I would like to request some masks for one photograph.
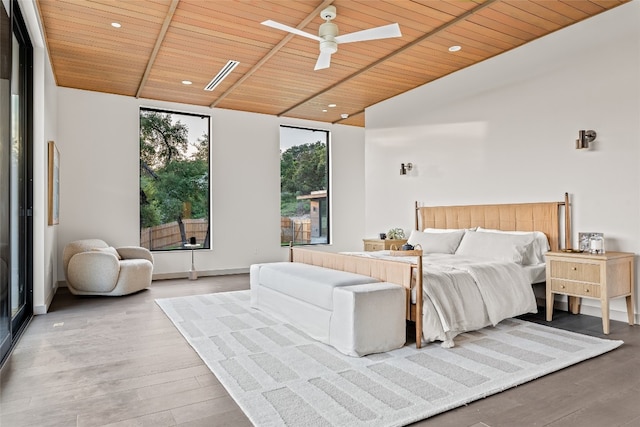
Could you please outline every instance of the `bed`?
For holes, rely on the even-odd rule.
[[[399,251],[330,253],[297,247],[291,247],[290,261],[304,263],[367,275],[382,281],[400,284],[406,288],[406,319],[415,322],[416,346],[420,348],[423,342],[442,341],[444,347],[453,347],[455,335],[498,323],[503,319],[538,310],[531,284],[545,281],[543,252],[561,249],[561,234],[564,234],[564,247],[570,248],[570,215],[568,193],[563,201],[532,203],[452,206],[420,206],[415,203],[415,230],[409,240],[421,243],[422,251],[404,253]],[[463,233],[453,253],[432,253],[433,246],[454,245],[451,233]],[[531,260],[537,251],[539,262],[534,265],[526,263],[525,259]],[[486,257],[477,255],[484,250],[494,253]],[[541,247],[541,236],[549,246]],[[534,241],[539,243],[533,251]]]

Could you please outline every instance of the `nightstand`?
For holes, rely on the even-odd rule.
[[[363,239],[364,247],[364,251],[374,251],[389,250],[393,247],[398,249],[407,242],[407,239]]]
[[[608,252],[604,254],[550,252],[546,253],[546,320],[551,322],[553,313],[554,294],[568,295],[571,313],[579,312],[580,298],[600,299],[601,303],[603,330],[605,334],[609,334],[609,299],[619,297],[626,297],[626,304],[629,324],[634,325],[634,260],[635,254],[624,252]]]

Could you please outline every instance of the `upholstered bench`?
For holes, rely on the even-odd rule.
[[[372,277],[299,263],[281,262],[282,263],[253,264],[250,269],[251,306],[261,310],[292,324],[316,340],[331,345],[341,352],[351,356],[362,356],[373,353],[389,351],[403,346],[406,338],[405,312],[406,308],[406,294],[404,288],[399,285],[385,282],[377,282]]]

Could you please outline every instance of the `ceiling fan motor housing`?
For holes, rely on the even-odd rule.
[[[335,18],[337,14],[336,7],[331,5],[321,11],[320,16],[327,21],[335,19]]]
[[[319,28],[319,37],[323,39],[320,43],[320,51],[328,53],[335,53],[337,50],[337,43],[334,38],[338,35],[338,29],[337,25],[330,22],[326,22],[321,24]]]

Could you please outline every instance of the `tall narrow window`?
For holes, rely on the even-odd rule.
[[[280,126],[281,223],[281,245],[287,245],[291,242],[297,245],[306,244],[330,244],[329,222],[329,131],[285,126]]]
[[[210,117],[208,116],[142,108],[140,114],[140,239],[142,246],[154,251],[183,249],[210,248],[210,166],[209,147]]]

